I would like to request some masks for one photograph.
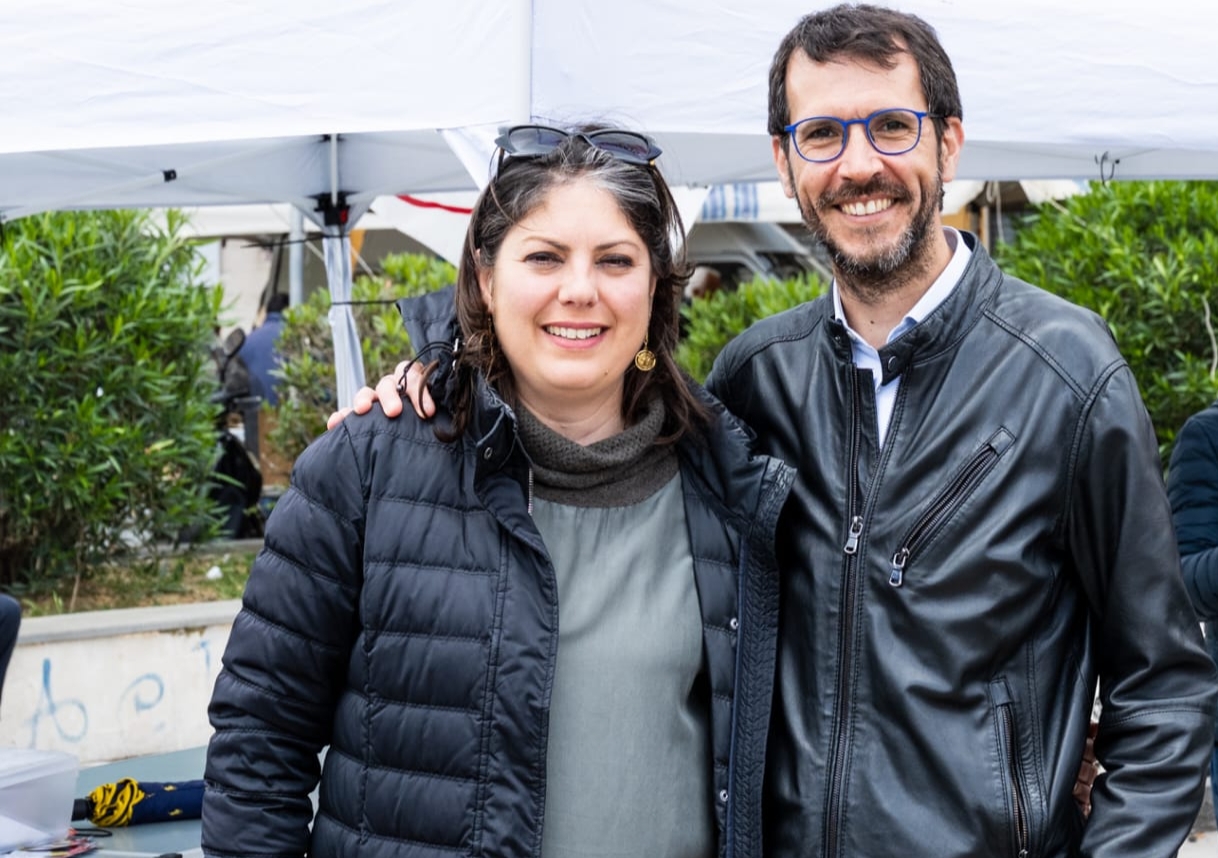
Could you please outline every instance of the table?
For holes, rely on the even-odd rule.
[[[184,858],[202,858],[200,820],[194,819],[111,828],[112,836],[98,839],[99,850],[88,855],[97,858],[156,858],[163,855],[177,853]],[[136,757],[108,764],[81,769],[78,775],[76,797],[83,797],[99,785],[127,778],[150,782],[187,781],[202,778],[206,755],[206,746],[201,746],[180,751]],[[84,828],[89,823],[82,821],[76,824]]]

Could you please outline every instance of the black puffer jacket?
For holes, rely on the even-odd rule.
[[[296,463],[291,487],[276,507],[231,635],[209,710],[215,732],[208,753],[202,843],[207,854],[386,858],[406,856],[534,856],[539,854],[545,792],[548,697],[557,642],[557,607],[553,568],[526,506],[528,463],[517,440],[513,414],[485,387],[473,424],[461,441],[447,445],[410,413],[391,421],[381,413],[351,420],[317,440]],[[773,672],[778,586],[772,545],[777,517],[794,476],[774,459],[748,457],[746,433],[721,411],[707,446],[684,442],[678,451],[712,695],[713,779],[720,854],[759,855],[760,792]],[[318,780],[318,751],[328,746],[311,840],[311,791]]]
[[[1181,558],[1185,583],[1198,617],[1206,622],[1206,644],[1212,658],[1218,663],[1218,402],[1191,416],[1185,423],[1175,439],[1169,467],[1167,485]],[[1218,719],[1215,723],[1215,743],[1218,744]]]
[[[710,388],[755,430],[762,450],[797,465],[799,475],[780,529],[782,610],[777,693],[767,776],[767,830],[771,856],[963,857],[1088,855],[1168,858],[1186,835],[1201,803],[1218,685],[1182,583],[1155,439],[1131,374],[1100,318],[1000,272],[972,236],[973,254],[954,292],[920,324],[879,351],[886,378],[902,379],[884,446],[878,445],[871,373],[855,369],[846,330],[834,320],[829,296],[758,323],[728,346],[717,364]],[[1093,812],[1085,831],[1072,796],[1098,676],[1104,709],[1097,752],[1107,771],[1092,794]]]

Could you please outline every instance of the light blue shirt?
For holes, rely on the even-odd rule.
[[[900,376],[882,385],[883,372],[878,351],[849,326],[844,313],[836,278],[832,285],[835,318],[845,326],[851,340],[853,360],[857,368],[870,370],[874,385],[879,444],[884,442],[899,388]],[[885,342],[890,343],[918,324],[937,308],[951,293],[960,279],[971,255],[970,249],[957,230],[945,226],[944,231],[950,245],[954,247],[952,258],[944,270],[906,315],[889,333]]]

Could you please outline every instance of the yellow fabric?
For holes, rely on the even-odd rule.
[[[135,805],[145,797],[137,781],[130,778],[125,778],[114,783],[104,784],[94,789],[89,795],[91,810],[90,819],[93,824],[103,827],[118,827],[128,825]]]

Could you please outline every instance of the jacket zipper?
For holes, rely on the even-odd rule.
[[[906,534],[891,559],[889,584],[896,588],[902,586],[907,565],[910,559],[957,509],[971,493],[1010,443],[1012,437],[1004,430],[1000,430],[969,461],[953,478]]]
[[[860,400],[860,386],[856,369],[852,378],[850,447],[847,465],[849,469],[847,508],[849,522],[847,540],[843,547],[845,557],[842,622],[838,640],[837,701],[835,707],[834,731],[826,796],[826,826],[823,855],[827,858],[837,855],[842,811],[841,798],[845,776],[846,730],[849,714],[849,679],[853,671],[849,663],[850,657],[858,575],[857,554],[864,523],[859,500],[861,493],[858,475],[858,468],[861,445],[862,419]]]
[[[999,707],[1000,714],[1006,739],[1007,770],[1012,791],[1017,854],[1017,858],[1026,858],[1029,854],[1029,844],[1030,834],[1025,799],[1019,777],[1020,769],[1012,705],[1007,703]]]
[[[745,585],[749,552],[747,538],[743,533],[741,539],[740,559],[737,570],[737,603],[735,613],[737,624],[735,639],[734,667],[735,671],[734,692],[731,711],[727,782],[728,797],[724,809],[725,850],[723,858],[735,858],[735,827],[732,817],[735,801],[736,740],[738,727],[739,689],[742,670],[742,657],[743,645],[741,639],[744,633],[746,621],[746,594]]]

